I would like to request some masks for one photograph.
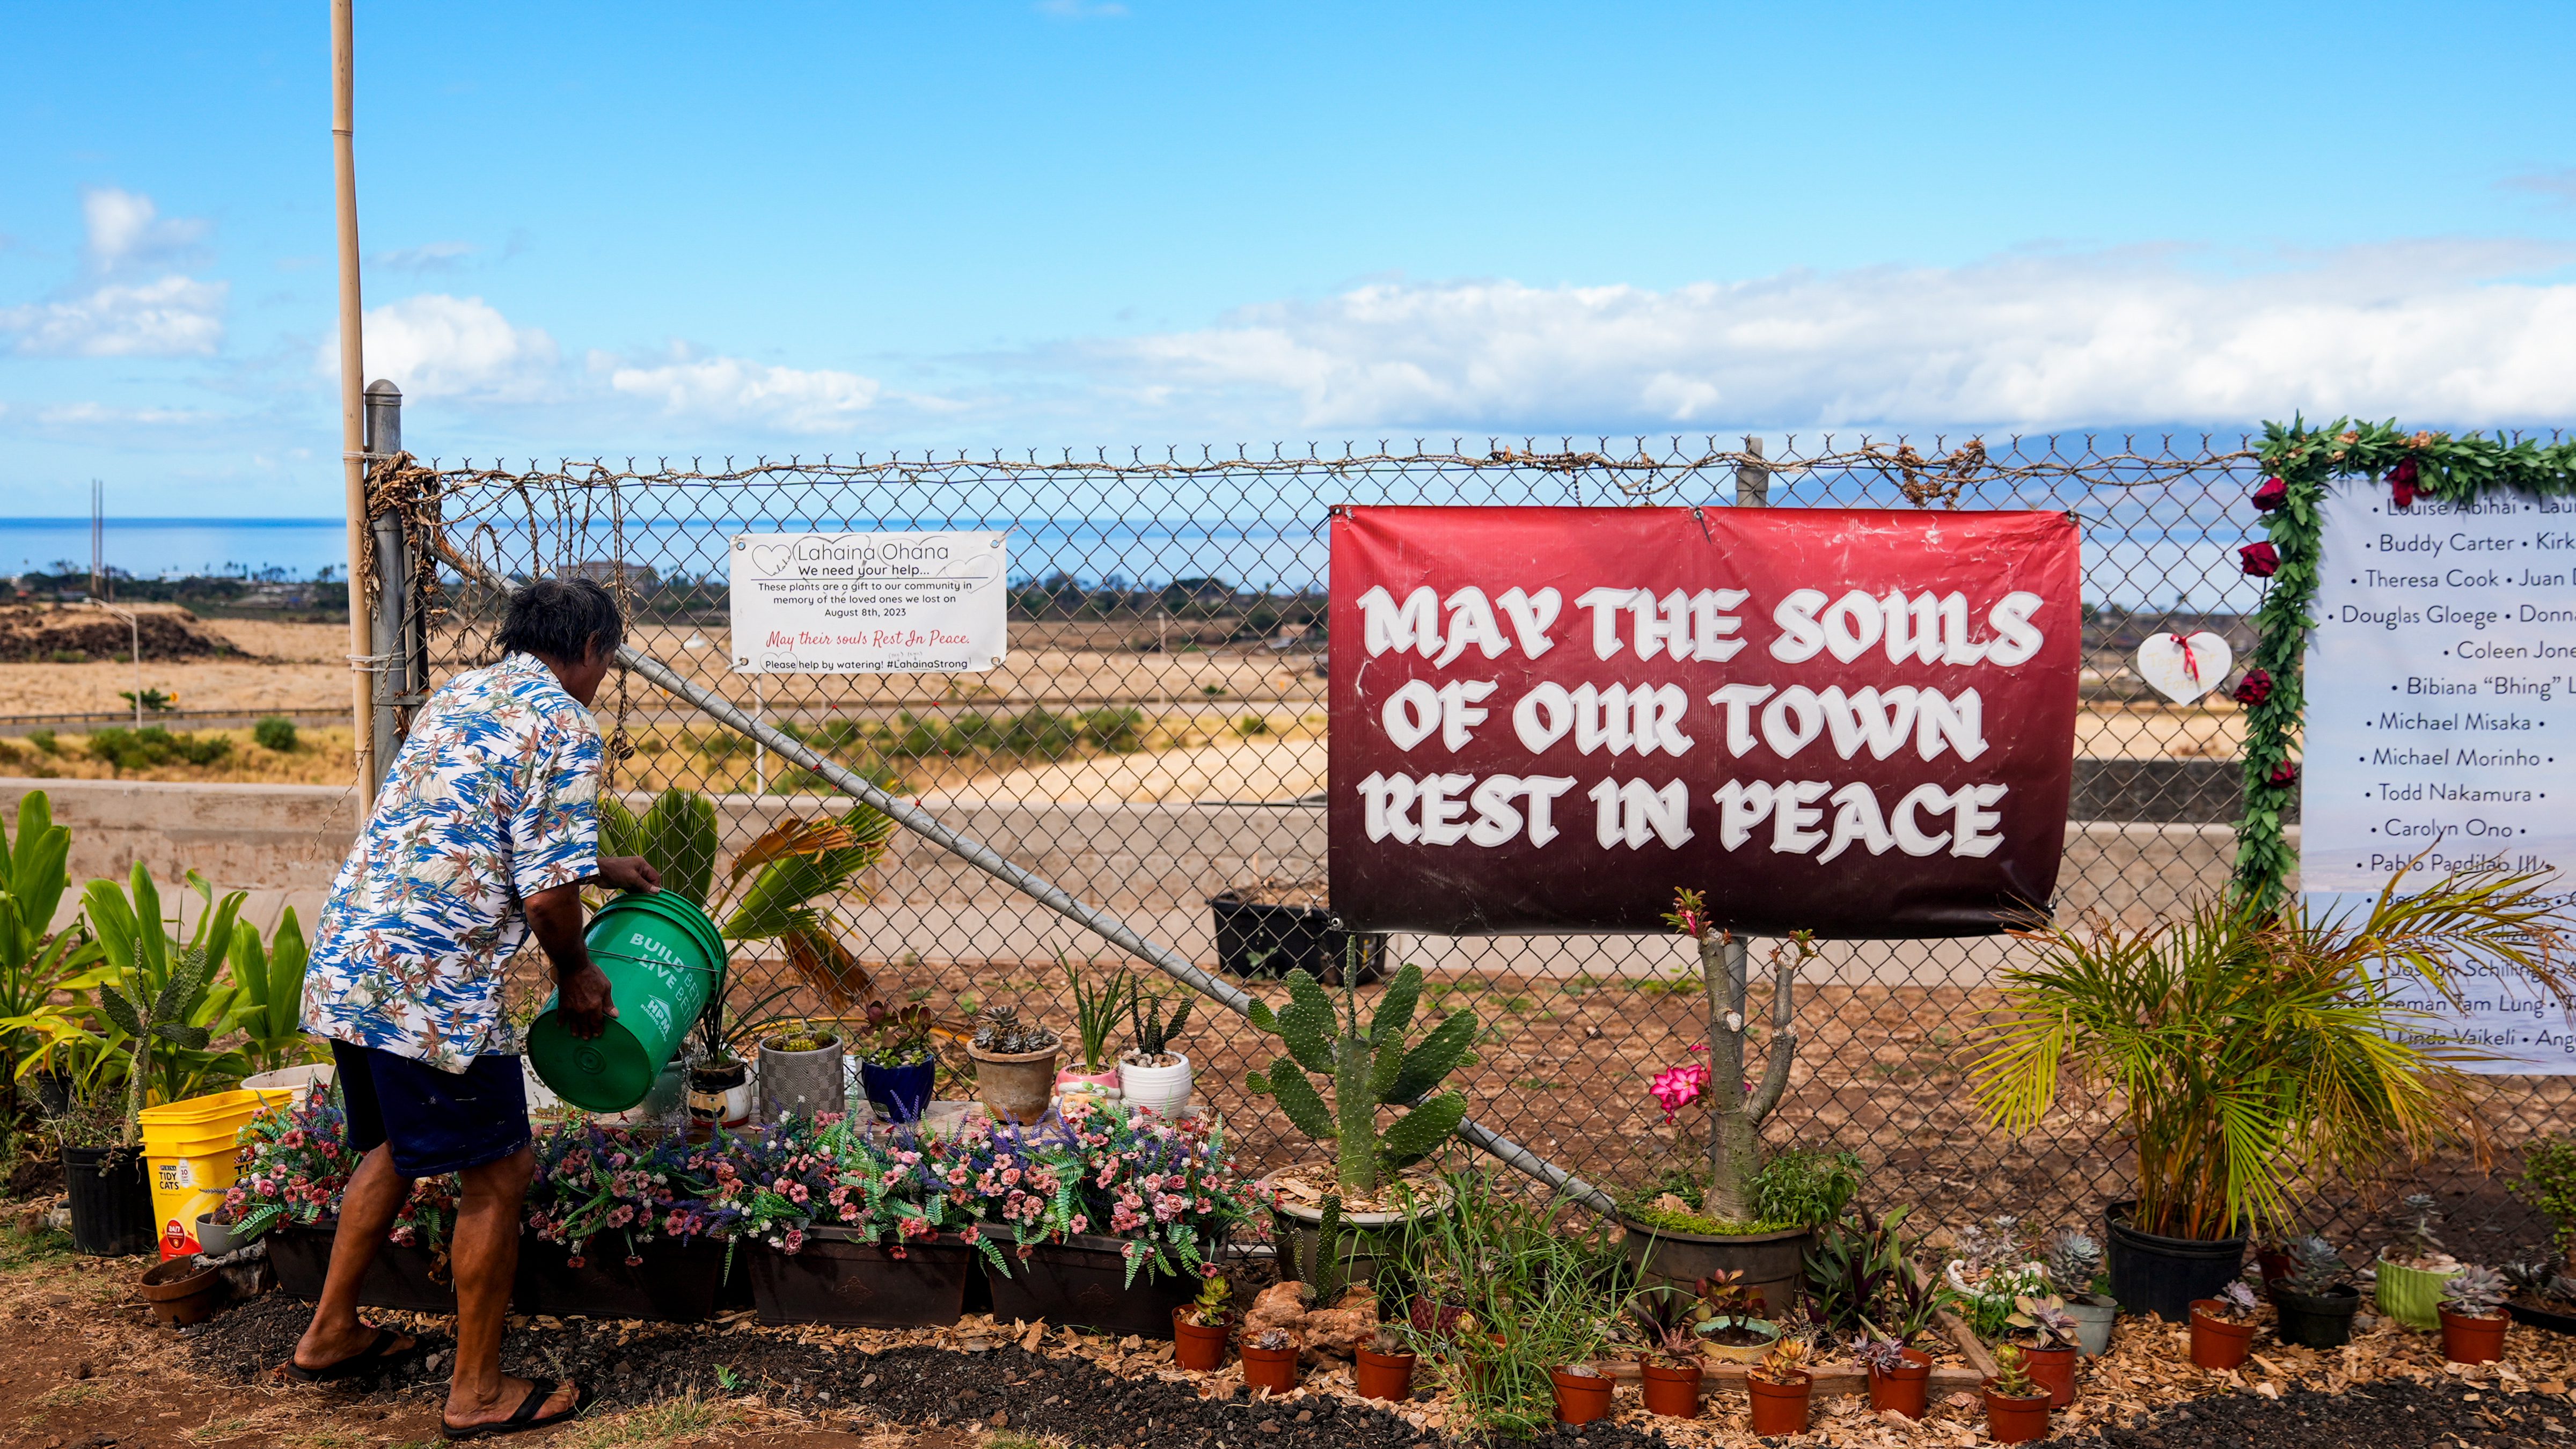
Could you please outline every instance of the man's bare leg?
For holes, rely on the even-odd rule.
[[[397,1174],[387,1146],[380,1144],[363,1157],[344,1194],[324,1287],[312,1319],[293,1352],[293,1362],[306,1370],[322,1370],[366,1351],[374,1342],[377,1330],[357,1319],[357,1300],[360,1284],[411,1190],[411,1180]],[[389,1352],[398,1353],[413,1347],[413,1340],[404,1335]]]
[[[499,1351],[517,1261],[522,1205],[534,1172],[533,1151],[524,1147],[511,1156],[462,1172],[463,1198],[450,1251],[458,1302],[456,1361],[444,1413],[445,1424],[459,1428],[511,1419],[532,1388],[529,1380],[500,1372]],[[539,1408],[538,1418],[569,1412],[578,1401],[577,1386],[566,1382]]]

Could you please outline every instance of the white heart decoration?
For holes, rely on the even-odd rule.
[[[793,544],[753,544],[750,550],[757,575],[761,577],[776,577],[784,570],[792,554]]]
[[[2179,704],[2193,703],[2217,687],[2227,676],[2233,664],[2232,649],[2223,637],[2205,630],[2185,637],[2165,632],[2148,637],[2140,646],[2133,661],[2140,675],[2155,689]]]

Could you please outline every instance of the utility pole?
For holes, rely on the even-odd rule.
[[[354,0],[331,0],[332,108],[339,286],[339,336],[345,505],[347,519],[349,643],[352,671],[352,744],[362,818],[372,811],[380,767],[373,739],[373,633],[367,592],[360,585],[373,544],[367,508],[361,302],[353,140]]]

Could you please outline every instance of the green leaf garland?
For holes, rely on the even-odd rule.
[[[2303,662],[2319,580],[2321,509],[2327,490],[2337,479],[2366,478],[2393,486],[2405,479],[2417,496],[2458,504],[2505,491],[2540,497],[2576,497],[2576,439],[2543,445],[2535,439],[2407,431],[2393,420],[2373,425],[2340,419],[2328,428],[2310,429],[2296,416],[2290,425],[2267,422],[2260,457],[2266,476],[2286,486],[2277,506],[2264,516],[2266,534],[2279,559],[2255,617],[2258,637],[2248,679],[2259,669],[2270,680],[2267,694],[2240,683],[2238,697],[2247,702],[2243,815],[2237,828],[2236,891],[2267,909],[2280,905],[2295,861],[2285,842],[2281,817],[2299,783],[2292,742],[2303,718]]]

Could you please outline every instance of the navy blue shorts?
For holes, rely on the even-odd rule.
[[[346,1112],[348,1143],[359,1156],[389,1143],[394,1168],[405,1178],[437,1177],[508,1157],[531,1142],[521,1059],[515,1056],[482,1056],[461,1075],[387,1052],[334,1040],[331,1045]]]

